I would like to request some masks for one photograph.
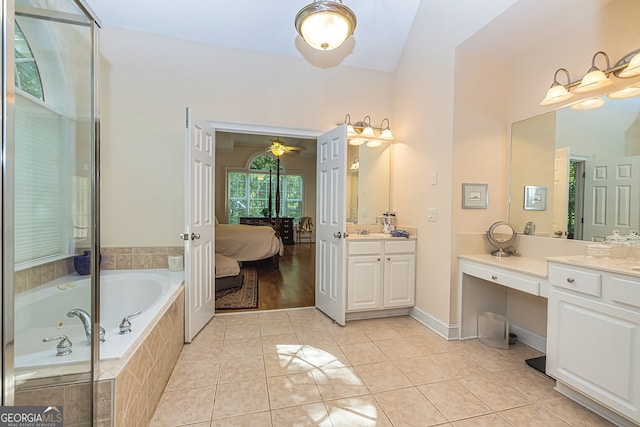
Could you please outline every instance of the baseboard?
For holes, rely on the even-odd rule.
[[[510,332],[515,333],[517,336],[518,341],[541,352],[546,354],[546,338],[533,333],[517,326],[518,325],[510,324]]]
[[[410,316],[447,340],[451,340],[458,339],[459,335],[459,325],[455,324],[451,325],[441,321],[429,313],[418,307],[412,307],[409,312]]]
[[[409,308],[399,308],[397,309],[388,309],[367,311],[351,312],[346,312],[345,318],[347,321],[354,320],[360,320],[377,318],[398,316],[409,315]]]
[[[555,390],[577,403],[602,417],[617,426],[624,427],[635,427],[638,425],[626,418],[584,395],[571,387],[557,380]]]

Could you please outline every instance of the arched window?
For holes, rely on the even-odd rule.
[[[228,223],[239,223],[239,217],[268,217],[270,211],[273,218],[276,214],[275,200],[277,168],[278,162],[274,155],[261,153],[250,159],[246,169],[235,169],[227,171]],[[302,216],[303,184],[303,178],[301,174],[295,173],[287,173],[280,163],[280,186],[281,204],[279,212],[279,217],[292,217],[297,220]],[[271,212],[269,208],[269,197],[271,193]]]
[[[35,58],[27,40],[17,22],[15,22],[14,53],[15,51],[15,86],[21,90],[43,101],[44,101],[44,93],[41,78]]]

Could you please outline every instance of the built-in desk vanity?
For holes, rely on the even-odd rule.
[[[620,425],[627,426],[640,425],[640,261],[595,259],[582,256],[550,257],[545,259],[521,257],[496,258],[488,254],[459,256],[459,322],[461,339],[477,337],[477,312],[488,311],[506,315],[506,289],[513,289],[547,299],[546,373],[556,379],[556,390]],[[544,343],[537,346],[535,340],[530,345],[544,352]]]
[[[354,319],[368,317],[379,317],[389,315],[407,314],[409,307],[413,307],[415,303],[415,277],[416,241],[415,237],[405,238],[392,237],[388,234],[378,233],[362,235],[350,232],[347,243],[347,319]]]

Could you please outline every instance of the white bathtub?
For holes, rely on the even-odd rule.
[[[24,372],[27,377],[40,377],[37,373],[40,369],[90,363],[90,351],[82,324],[77,317],[68,318],[66,314],[70,309],[79,308],[89,312],[90,278],[71,274],[16,296],[15,315],[15,373]],[[141,336],[145,334],[161,316],[185,278],[183,272],[170,272],[166,270],[107,270],[101,272],[101,325],[106,329],[105,342],[100,345],[100,361],[121,358],[130,346]],[[57,341],[43,343],[43,337],[66,334],[73,343],[72,353],[66,356],[56,356]],[[141,311],[141,315],[131,318],[131,334],[119,335],[119,325],[124,317],[137,311]]]

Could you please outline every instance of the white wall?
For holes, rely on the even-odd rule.
[[[317,68],[300,59],[229,49],[120,29],[104,28],[101,32],[101,66],[100,91],[102,114],[101,181],[101,243],[105,246],[158,246],[179,245],[178,236],[183,230],[184,144],[184,107],[191,107],[197,116],[213,121],[244,123],[325,131],[331,129],[349,113],[354,117],[369,115],[376,120],[391,116],[393,75],[350,67]]]

